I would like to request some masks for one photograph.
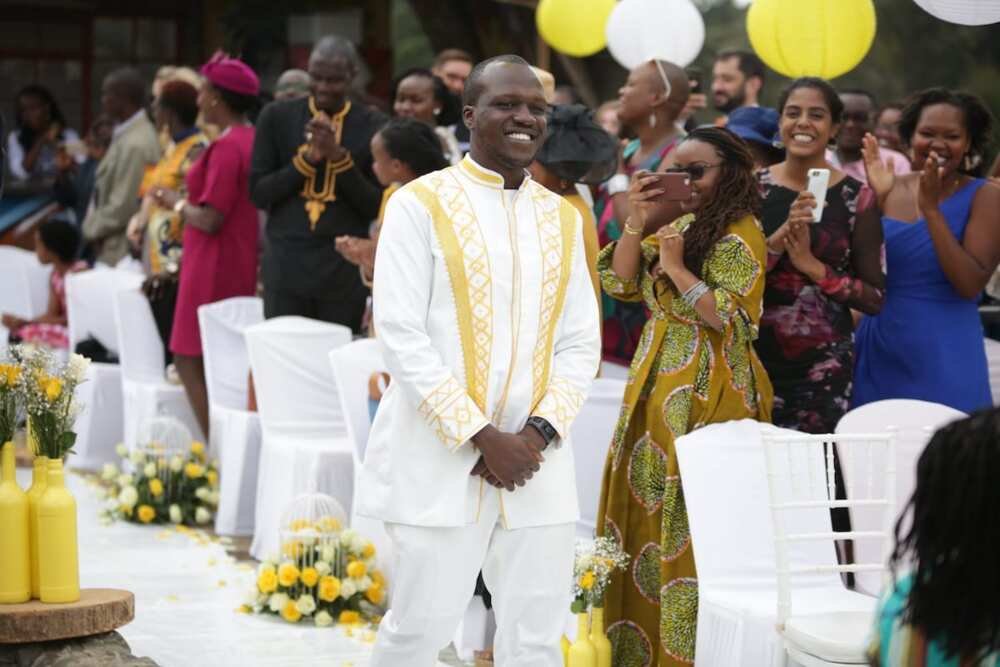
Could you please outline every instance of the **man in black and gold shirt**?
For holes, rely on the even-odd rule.
[[[359,332],[367,295],[356,266],[346,261],[335,249],[335,239],[341,235],[368,236],[368,226],[377,216],[382,195],[371,170],[370,139],[387,119],[362,104],[352,104],[347,95],[358,68],[357,54],[351,42],[339,37],[325,37],[318,42],[310,57],[311,95],[305,98],[272,103],[263,110],[257,122],[250,180],[251,196],[256,206],[269,212],[266,226],[267,246],[263,261],[264,305],[266,318],[295,314],[348,326]]]

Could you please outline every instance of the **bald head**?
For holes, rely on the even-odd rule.
[[[297,99],[309,95],[310,77],[306,71],[298,69],[291,69],[282,73],[277,80],[275,91],[275,100],[282,100]]]
[[[539,87],[544,90],[541,82],[528,62],[519,56],[512,54],[507,54],[494,57],[478,63],[473,69],[466,82],[462,100],[464,106],[475,106],[489,82],[488,71],[514,66],[523,67],[531,72]]]
[[[662,92],[666,98],[667,106],[676,107],[678,111],[687,103],[690,93],[689,79],[685,71],[674,63],[662,60],[655,60],[648,63],[653,75],[654,89]]]

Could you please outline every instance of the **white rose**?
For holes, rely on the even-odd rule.
[[[112,512],[117,510],[121,504],[117,497],[108,497],[105,503],[104,507],[106,511]]]
[[[314,617],[314,622],[316,626],[321,627],[327,627],[333,624],[334,620],[332,616],[328,612],[324,611],[319,611]]]
[[[172,504],[169,508],[169,517],[171,522],[176,524],[180,524],[183,519],[181,508],[176,504]]]
[[[342,546],[349,548],[352,544],[356,536],[356,532],[351,529],[345,529],[340,536],[340,541]]]
[[[183,469],[184,465],[184,461],[182,457],[176,454],[170,461],[170,469],[174,472],[179,472]]]
[[[299,612],[305,616],[309,616],[315,611],[316,607],[315,601],[311,595],[307,594],[303,594],[296,602],[296,606]]]
[[[275,593],[271,595],[269,602],[269,608],[272,612],[279,613],[285,606],[289,600],[288,594],[280,593]]]
[[[130,508],[135,506],[138,500],[138,493],[134,486],[125,486],[121,491],[118,497],[118,500],[120,504]]]
[[[351,552],[361,555],[368,543],[368,541],[359,535],[355,534],[352,540],[350,547]]]
[[[101,476],[103,480],[110,481],[118,477],[120,473],[117,467],[114,463],[105,463],[103,467]]]
[[[199,524],[205,524],[211,521],[212,517],[211,513],[205,508],[200,506],[196,509],[195,516],[195,521]]]
[[[145,460],[145,454],[141,451],[137,449],[131,452],[130,459],[134,465],[138,465],[142,464]]]
[[[156,476],[157,472],[157,468],[155,462],[150,462],[145,465],[143,472],[147,478],[152,478]]]
[[[129,453],[128,449],[124,443],[118,443],[115,448],[115,450],[118,456],[123,459],[127,457]]]
[[[121,487],[131,486],[133,483],[133,478],[131,474],[123,473],[118,477],[117,481],[117,485]]]
[[[317,571],[320,576],[325,576],[331,572],[331,567],[329,563],[322,560],[315,563],[314,567]]]
[[[367,575],[366,575],[356,582],[356,586],[358,591],[363,593],[367,591],[371,586],[373,582],[371,578]]]
[[[210,494],[210,490],[205,486],[202,486],[195,490],[195,497],[203,502],[207,502]]]
[[[323,561],[332,562],[336,555],[336,551],[334,547],[328,545],[324,545],[320,551],[320,556]]]
[[[71,355],[67,364],[67,376],[73,383],[78,384],[84,380],[91,361],[87,358],[75,353]]]
[[[370,572],[376,569],[376,559],[374,557],[367,559],[363,560],[367,571]]]
[[[212,491],[210,494],[207,502],[213,506],[217,507],[219,503],[220,495],[218,491]]]
[[[358,592],[356,585],[352,579],[344,579],[342,581],[340,594],[346,601]]]

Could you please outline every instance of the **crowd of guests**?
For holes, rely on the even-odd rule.
[[[597,528],[635,556],[654,544],[659,555],[640,576],[616,576],[604,610],[608,624],[630,623],[648,639],[661,666],[693,663],[697,604],[670,605],[670,585],[697,577],[674,444],[676,438],[707,424],[749,417],[809,433],[830,433],[850,408],[887,398],[920,398],[970,412],[992,405],[977,301],[1000,261],[1000,187],[987,178],[993,117],[979,98],[937,87],[880,107],[871,91],[835,88],[823,79],[801,77],[781,92],[775,109],[760,106],[766,71],[754,54],[727,50],[714,61],[710,82],[667,61],[650,61],[630,71],[616,99],[591,112],[545,72],[536,72],[547,89],[549,135],[530,170],[536,181],[568,199],[581,214],[588,258],[601,310],[604,360],[629,367],[625,398],[606,462]],[[130,68],[112,72],[102,84],[102,112],[81,141],[67,125],[51,93],[33,85],[18,94],[16,126],[7,139],[8,170],[16,178],[50,179],[69,215],[42,224],[37,241],[39,259],[53,266],[49,309],[30,323],[5,314],[3,322],[19,338],[66,346],[64,276],[95,261],[113,265],[130,256],[141,260],[148,276],[144,286],[174,366],[207,435],[208,411],[196,313],[198,306],[234,296],[262,294],[266,317],[297,315],[343,324],[360,334],[367,326],[375,253],[386,201],[400,186],[461,160],[470,145],[459,98],[474,63],[469,54],[448,49],[427,69],[408,69],[393,82],[388,116],[355,90],[359,56],[349,41],[331,36],[318,41],[304,70],[289,70],[278,80],[273,102],[260,109],[260,83],[253,71],[238,59],[218,56],[200,69],[164,68],[149,106],[146,83]],[[945,488],[932,462],[964,428],[990,434],[994,443],[964,444],[968,464],[995,455],[996,417],[988,414],[936,437],[921,461],[913,527],[897,547],[897,561],[912,551],[933,580],[919,536],[926,530],[927,485]],[[924,610],[908,617],[926,630],[963,631],[929,607],[942,593],[919,579],[907,583],[921,596],[908,608],[904,586],[899,608]],[[807,192],[808,174],[818,168],[831,174],[824,202]],[[683,177],[691,191],[678,199],[667,193],[663,175]],[[710,103],[722,115],[714,125],[698,126],[696,115]],[[995,623],[983,636],[982,648],[1000,649]],[[973,645],[949,634],[941,645],[967,652]],[[837,530],[850,529],[844,512],[833,516]]]

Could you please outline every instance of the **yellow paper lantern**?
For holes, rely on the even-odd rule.
[[[815,76],[830,79],[843,75],[858,65],[869,51],[876,33],[876,15],[873,0],[754,0],[747,13],[747,29],[750,42],[757,55],[771,68],[787,77]]]
[[[605,28],[610,14],[617,0],[541,0],[538,4],[536,12],[536,22],[539,33],[548,44],[555,49],[570,56],[581,57],[592,55],[603,49],[606,44]]]

